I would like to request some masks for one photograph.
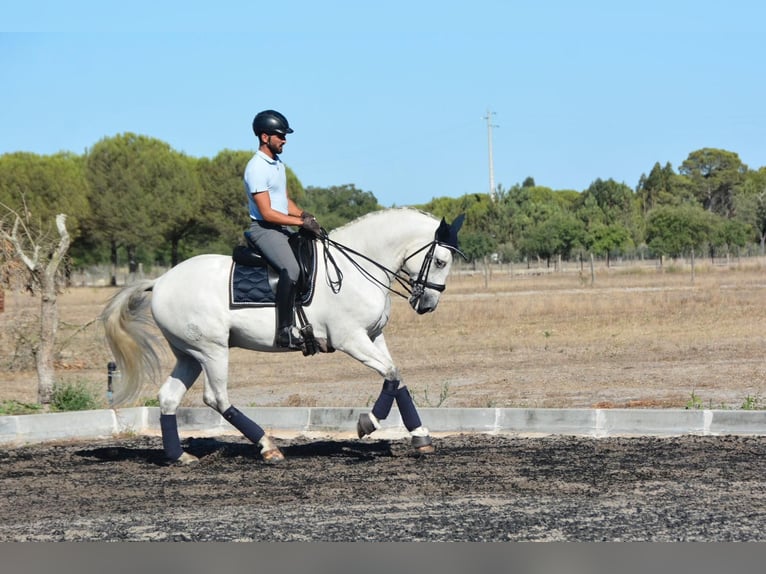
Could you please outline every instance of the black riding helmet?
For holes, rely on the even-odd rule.
[[[253,130],[257,138],[263,133],[270,135],[279,135],[284,136],[295,131],[290,127],[288,122],[284,115],[274,110],[266,110],[258,113],[253,120]]]

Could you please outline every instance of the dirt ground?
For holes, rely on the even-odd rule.
[[[138,437],[0,450],[0,541],[622,541],[766,541],[766,438],[732,437],[636,438],[597,439],[570,437],[526,438],[507,436],[461,435],[438,438],[436,455],[416,456],[407,441],[298,438],[277,440],[288,459],[275,467],[263,462],[252,444],[232,437],[186,439],[184,446],[202,460],[192,467],[165,466],[159,438]]]

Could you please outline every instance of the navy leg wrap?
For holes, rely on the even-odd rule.
[[[265,431],[256,423],[250,419],[233,406],[231,406],[223,413],[223,417],[231,424],[240,431],[243,435],[254,443],[257,443],[265,435]]]
[[[384,420],[389,414],[398,391],[398,388],[400,381],[396,380],[395,381],[385,380],[381,392],[374,405],[371,412],[379,420]]]
[[[183,453],[177,427],[176,414],[170,415],[160,414],[160,424],[161,428],[164,451],[167,458],[174,461],[179,459]]]
[[[406,386],[399,388],[396,394],[396,402],[405,427],[410,432],[422,425],[421,421],[411,396]]]

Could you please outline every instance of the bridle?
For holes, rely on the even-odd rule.
[[[410,279],[410,297],[419,299],[423,294],[426,288],[432,289],[442,293],[446,288],[446,284],[438,284],[428,281],[428,278],[433,260],[434,252],[437,245],[444,245],[434,239],[433,241],[425,245],[404,259],[402,267],[407,263],[407,261],[422,251],[428,249],[423,260],[418,276],[414,280]]]
[[[406,257],[398,270],[394,271],[365,255],[351,248],[331,239],[324,230],[319,240],[324,244],[324,258],[328,283],[334,293],[338,294],[342,285],[343,275],[331,253],[329,247],[333,247],[343,254],[364,277],[394,294],[412,301],[419,300],[427,288],[442,292],[446,289],[446,285],[428,281],[428,277],[434,257],[434,252],[437,245],[444,247],[462,254],[459,249],[434,239]],[[361,265],[355,257],[361,258],[377,267],[387,275],[390,283],[395,280],[405,292],[405,294],[382,281]],[[426,249],[427,251],[416,279],[412,279],[410,275],[402,270],[409,260]],[[330,265],[334,270],[336,279],[330,279]]]

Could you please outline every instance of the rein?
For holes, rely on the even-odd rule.
[[[323,244],[324,259],[328,284],[336,295],[342,288],[343,274],[328,247],[332,246],[345,256],[358,271],[370,281],[405,299],[411,296],[420,297],[423,293],[425,288],[430,288],[441,292],[445,290],[445,285],[432,283],[426,280],[433,257],[434,250],[439,241],[433,240],[408,256],[403,260],[402,267],[410,259],[425,249],[429,250],[426,255],[417,278],[413,280],[407,275],[401,272],[401,268],[395,272],[362,253],[329,238],[325,230],[319,239]],[[353,256],[359,257],[372,264],[383,272],[392,280],[396,280],[406,293],[402,293],[379,279],[361,265]],[[330,264],[334,268],[336,280],[330,279]]]

